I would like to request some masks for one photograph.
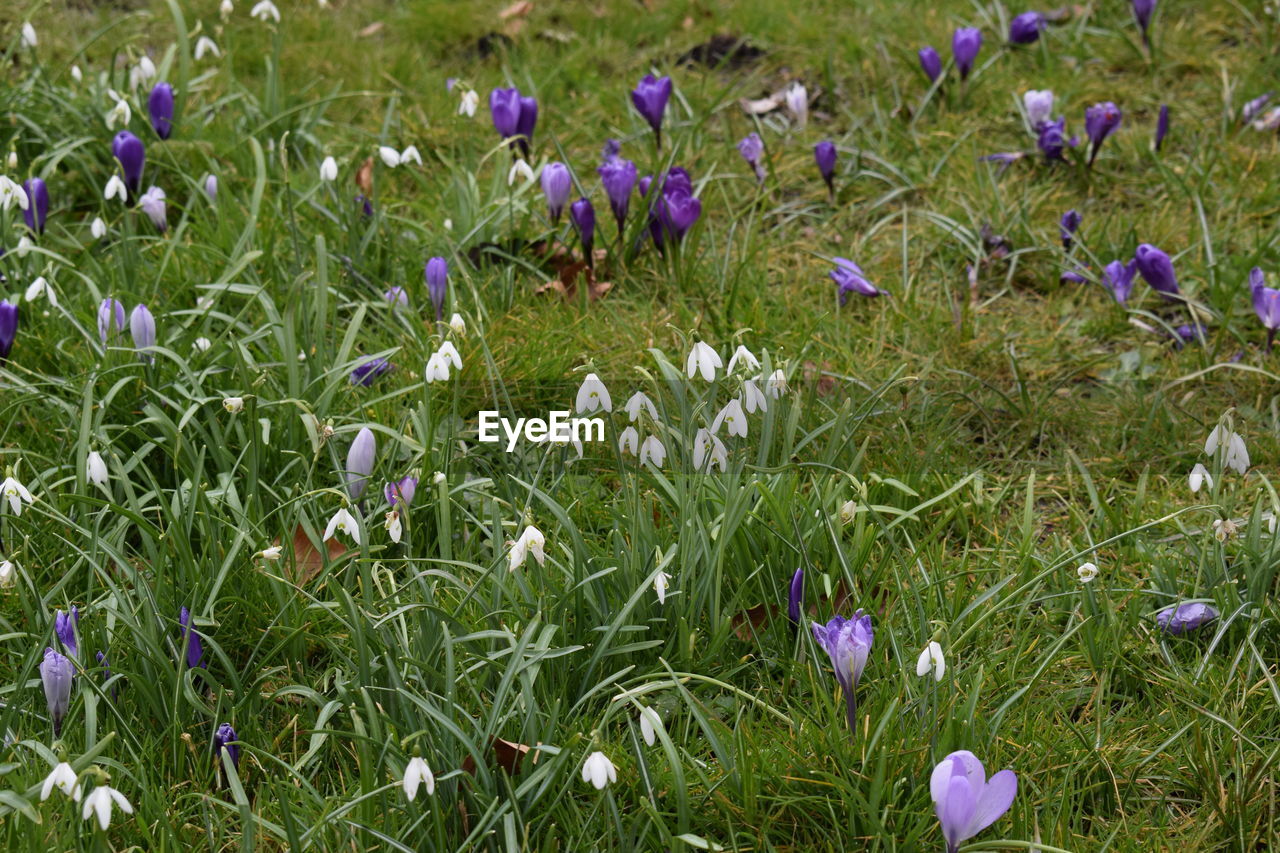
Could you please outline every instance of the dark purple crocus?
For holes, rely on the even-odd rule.
[[[1089,165],[1093,164],[1101,145],[1106,138],[1119,127],[1122,121],[1122,114],[1118,107],[1112,102],[1101,102],[1086,109],[1085,117],[1086,133],[1091,142]]]
[[[78,659],[78,646],[76,634],[79,618],[78,607],[73,606],[69,614],[61,610],[57,610],[55,614],[55,635],[71,657]]]
[[[1135,258],[1126,264],[1119,260],[1112,261],[1104,269],[1104,282],[1110,289],[1117,302],[1121,304],[1126,304],[1134,286],[1134,277],[1137,271],[1137,262]]]
[[[593,247],[593,242],[595,223],[595,215],[593,206],[587,198],[580,198],[570,206],[570,218],[579,236],[582,246],[584,257],[589,266],[594,266]]]
[[[814,150],[814,158],[823,180],[826,184],[830,195],[834,198],[834,175],[837,158],[837,150],[835,144],[828,140],[824,140],[816,144]]]
[[[1082,216],[1077,210],[1071,209],[1064,213],[1060,220],[1060,234],[1064,249],[1070,249],[1072,244],[1074,235],[1082,222]]]
[[[791,579],[789,586],[788,609],[788,617],[794,626],[799,626],[803,601],[804,573],[803,568],[798,568]]]
[[[531,96],[520,96],[520,112],[517,127],[517,132],[519,136],[518,145],[523,154],[528,157],[537,121],[539,109],[537,99]]]
[[[658,78],[651,74],[647,74],[631,93],[632,102],[636,109],[649,124],[654,131],[657,146],[661,148],[661,131],[665,110],[673,89],[672,80],[668,75]]]
[[[1000,173],[1008,169],[1011,165],[1027,156],[1025,152],[1001,152],[982,156],[980,160],[993,163],[997,165]]]
[[[139,190],[145,163],[145,147],[141,140],[129,131],[123,129],[114,138],[112,144],[112,153],[120,164],[123,174],[125,184],[131,198],[136,198]]]
[[[1048,120],[1041,122],[1037,130],[1037,145],[1045,157],[1046,161],[1050,162],[1064,159],[1063,153],[1068,143],[1065,133],[1065,117],[1060,116],[1057,120],[1053,121]]]
[[[1155,617],[1157,622],[1161,628],[1171,634],[1182,634],[1197,629],[1218,618],[1219,613],[1213,606],[1198,602],[1190,602],[1167,607],[1158,612]]]
[[[572,178],[568,169],[562,162],[552,162],[544,167],[541,174],[541,185],[548,204],[549,213],[553,223],[558,223],[564,208],[568,201],[572,188]]]
[[[1018,15],[1010,22],[1009,43],[1023,45],[1034,43],[1039,39],[1041,32],[1047,25],[1043,14],[1036,11],[1029,11]]]
[[[1132,0],[1132,8],[1134,16],[1142,32],[1144,43],[1149,44],[1149,35],[1148,31],[1151,17],[1154,11],[1156,4],[1156,0]]]
[[[866,297],[876,297],[885,294],[866,279],[860,267],[852,261],[844,258],[837,257],[833,259],[837,267],[829,273],[829,277],[838,285],[839,302],[841,306],[845,305],[850,295],[855,293]]]
[[[609,200],[611,208],[618,226],[619,237],[623,234],[625,221],[629,206],[630,197],[637,180],[637,168],[634,162],[622,158],[610,146],[606,145],[604,161],[597,171]]]
[[[817,642],[830,657],[837,680],[845,696],[848,722],[852,731],[856,731],[856,687],[865,668],[873,642],[873,632],[871,616],[860,609],[849,620],[837,615],[824,625],[811,621],[812,631]]]
[[[163,140],[167,140],[171,136],[175,102],[173,88],[168,82],[159,82],[153,87],[148,99],[148,108],[151,124],[158,137]]]
[[[419,481],[417,477],[409,475],[396,482],[387,483],[384,488],[384,495],[388,503],[393,507],[399,505],[408,506],[412,502]]]
[[[0,300],[0,364],[4,363],[10,354],[16,338],[19,321],[19,310],[17,305],[5,300]]]
[[[1252,303],[1255,311],[1267,332],[1266,352],[1270,353],[1278,330],[1280,330],[1280,289],[1266,287],[1266,275],[1260,268],[1254,267],[1249,275]]]
[[[1154,141],[1154,149],[1159,152],[1165,137],[1169,129],[1169,108],[1167,104],[1162,104],[1159,111],[1156,126]]]
[[[432,257],[426,264],[424,270],[424,277],[427,285],[429,296],[435,309],[437,323],[442,320],[444,302],[447,294],[448,280],[448,266],[446,260],[441,257]]]
[[[106,653],[99,650],[96,654],[96,661],[103,670],[103,680],[104,684],[111,681],[112,673]],[[110,691],[110,696],[113,701],[118,697],[118,688],[113,684]]]
[[[758,133],[753,132],[737,143],[737,149],[746,162],[752,167],[758,182],[763,183],[766,175],[762,162],[764,151],[763,142]]]
[[[936,82],[943,72],[943,64],[940,56],[935,48],[929,45],[927,45],[918,51],[919,64],[929,79],[931,83]]]
[[[1247,124],[1255,118],[1269,102],[1273,94],[1269,91],[1260,96],[1245,103],[1241,111],[1241,118],[1242,122]]]
[[[362,216],[367,219],[372,217],[374,213],[374,209],[370,199],[363,194],[358,193],[354,197],[354,202],[360,210]]]
[[[367,387],[371,386],[376,379],[391,370],[393,365],[386,358],[376,357],[365,361],[355,367],[350,374],[350,384],[357,384]]]
[[[1134,259],[1138,270],[1144,280],[1167,301],[1178,301],[1180,292],[1176,276],[1170,256],[1153,245],[1143,243],[1137,248]]]
[[[74,672],[73,666],[69,659],[51,648],[45,647],[43,660],[39,667],[44,691],[50,716],[52,720],[55,738],[60,736],[63,721],[68,711]]]
[[[647,178],[641,180],[641,194],[651,199],[650,216],[650,230],[656,246],[662,251],[667,236],[679,243],[701,215],[701,200],[693,196],[693,187],[688,171],[679,167],[673,167],[662,177],[660,183]]]
[[[215,763],[215,767],[221,769],[221,758],[222,750],[225,749],[233,767],[237,769],[240,755],[240,747],[235,743],[238,739],[236,732],[230,724],[222,723],[218,727],[211,741]]]
[[[1178,325],[1173,329],[1172,340],[1175,349],[1181,350],[1185,345],[1205,341],[1209,331],[1208,327],[1199,323]]]
[[[527,155],[538,117],[538,106],[536,98],[523,96],[516,87],[494,89],[490,95],[490,105],[491,117],[495,128],[504,140],[518,137],[517,146],[523,154]]]
[[[199,633],[190,627],[190,613],[187,607],[183,606],[180,611],[179,621],[182,640],[186,648],[186,661],[189,669],[204,667],[202,642]]]
[[[98,309],[97,318],[97,324],[101,342],[105,345],[108,339],[112,334],[122,332],[126,322],[126,314],[124,305],[118,300],[109,297],[102,301]]]
[[[1016,797],[1017,779],[1014,771],[1007,769],[994,773],[988,781],[982,762],[972,752],[962,750],[951,753],[935,766],[930,779],[930,793],[946,844],[947,853],[955,853],[964,841],[977,835],[1006,813]]]
[[[982,45],[982,34],[978,28],[959,28],[953,33],[952,47],[954,61],[962,80],[966,79],[973,67]]]
[[[32,178],[22,184],[29,201],[27,209],[23,211],[24,219],[28,227],[37,234],[43,234],[48,213],[49,205],[49,195],[47,186],[45,181],[39,178]]]

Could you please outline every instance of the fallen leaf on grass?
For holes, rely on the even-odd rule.
[[[300,524],[295,527],[292,538],[292,557],[285,565],[287,578],[299,585],[304,585],[317,576],[324,569],[325,561],[321,553],[312,543],[303,526]],[[331,539],[324,543],[330,561],[337,560],[349,551],[338,539]],[[281,544],[281,538],[277,537],[273,544],[277,546]]]
[[[505,21],[517,17],[526,17],[532,10],[534,4],[529,0],[517,0],[517,2],[511,4],[499,12],[499,19]]]
[[[357,32],[357,36],[361,38],[367,38],[377,34],[386,26],[383,21],[375,21]]]
[[[496,764],[509,774],[515,774],[526,755],[532,750],[530,746],[494,737],[491,741],[490,746]],[[463,760],[462,767],[463,771],[473,775],[476,770],[476,763],[473,757],[469,755]],[[532,759],[535,764],[538,758],[536,753]]]
[[[370,155],[361,165],[355,174],[354,179],[357,186],[367,198],[371,198],[373,193],[372,175],[373,171],[374,158]]]

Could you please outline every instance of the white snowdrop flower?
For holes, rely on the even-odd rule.
[[[1214,484],[1211,475],[1203,464],[1197,463],[1193,468],[1188,479],[1188,483],[1191,493],[1197,493],[1205,484],[1212,491]]]
[[[1225,542],[1234,537],[1238,531],[1238,527],[1231,519],[1214,519],[1212,526],[1215,536],[1219,542]]]
[[[422,160],[418,150],[415,145],[410,145],[401,151],[399,155],[399,160],[401,165],[407,165],[411,163],[422,165]]]
[[[745,380],[743,383],[743,395],[742,397],[745,409],[748,414],[752,414],[757,411],[767,411],[767,397],[754,380]]]
[[[143,54],[137,65],[130,69],[129,84],[131,89],[135,89],[140,85],[147,83],[156,76],[157,70],[153,62],[148,56]]]
[[[19,162],[17,152],[14,150],[10,150],[6,158],[6,166],[9,170],[13,170],[17,169]]]
[[[612,406],[611,397],[605,385],[595,373],[588,373],[585,378],[577,393],[575,406],[577,413],[581,414],[601,410],[610,413]]]
[[[6,176],[0,176],[0,209],[7,211],[15,202],[21,210],[29,210],[29,198],[24,188],[18,183],[13,181]]]
[[[641,412],[644,411],[648,413],[651,420],[656,422],[658,418],[657,412],[653,403],[647,395],[642,392],[638,391],[629,398],[624,407],[630,421],[635,422],[639,417]]]
[[[384,526],[390,537],[393,543],[399,543],[402,537],[403,527],[398,510],[393,510],[385,514],[385,519]]]
[[[16,516],[20,516],[24,503],[29,504],[33,503],[33,497],[24,485],[14,477],[7,477],[0,485],[0,503],[8,501],[11,512]]]
[[[77,774],[70,764],[64,761],[57,764],[43,782],[40,798],[42,802],[48,799],[55,788],[78,803],[81,799],[82,793]]]
[[[221,52],[217,45],[210,37],[201,35],[197,41],[194,50],[194,59],[200,62],[206,55],[210,55],[216,58],[221,58]]]
[[[25,258],[34,246],[33,242],[25,235],[20,238],[16,247],[15,252],[19,258]]]
[[[459,352],[451,341],[445,340],[437,351],[442,357],[447,359],[455,368],[460,370],[462,367],[462,361]]]
[[[747,420],[740,399],[734,398],[725,405],[712,422],[711,433],[718,433],[722,425],[725,427],[729,435],[734,435],[745,438],[747,434]]]
[[[408,800],[413,802],[420,786],[425,786],[426,794],[433,795],[435,791],[435,778],[427,763],[421,757],[415,756],[408,763],[404,772],[403,783],[403,789]]]
[[[467,331],[464,319],[460,313],[453,313],[448,323],[450,330],[456,335],[460,337],[465,337]]]
[[[442,472],[438,471],[433,474],[432,480],[433,484],[439,485],[447,482],[447,476]]]
[[[616,767],[601,751],[595,751],[588,756],[582,768],[582,778],[584,782],[589,782],[598,790],[602,790],[608,783],[616,783],[617,779]]]
[[[442,355],[440,351],[436,351],[430,356],[426,364],[425,371],[425,382],[430,383],[438,381],[448,381],[450,374],[450,366],[448,358]]]
[[[847,525],[853,522],[856,518],[858,510],[858,504],[853,500],[847,500],[841,506],[839,512],[839,518],[842,525]]]
[[[916,667],[916,676],[921,677],[926,676],[932,668],[934,680],[939,683],[944,677],[946,666],[942,648],[938,642],[932,640],[919,656]]]
[[[330,182],[336,180],[338,173],[338,167],[335,159],[331,156],[326,156],[322,162],[319,170],[320,180]]]
[[[785,90],[784,97],[787,108],[795,118],[799,126],[804,127],[807,122],[809,103],[807,90],[798,80]]]
[[[16,566],[10,561],[4,560],[0,562],[0,587],[12,587],[16,582],[16,577],[17,573]]]
[[[386,146],[380,146],[378,150],[379,157],[386,166],[390,168],[395,168],[401,164],[401,155],[396,149]]]
[[[196,299],[196,310],[203,311],[207,311],[213,307],[215,303],[215,299],[210,296],[203,296]]]
[[[276,561],[281,558],[283,551],[283,546],[279,545],[273,545],[259,552],[254,556],[270,561]]]
[[[764,389],[766,394],[773,399],[778,399],[789,390],[789,386],[787,382],[786,375],[782,369],[777,369],[769,377],[764,380],[765,385]]]
[[[228,413],[235,414],[243,411],[244,405],[244,399],[237,396],[235,397],[226,397],[223,401],[223,407]]]
[[[693,378],[696,374],[700,374],[703,380],[709,382],[715,379],[715,371],[723,366],[723,362],[720,356],[711,346],[704,342],[698,340],[693,346],[688,356],[686,364],[686,373],[689,378]]]
[[[654,579],[653,585],[660,604],[665,604],[666,593],[670,585],[671,577],[668,573],[659,571]]]
[[[1034,129],[1051,117],[1054,104],[1054,93],[1049,90],[1030,90],[1024,94],[1024,105],[1030,126]]]
[[[324,532],[323,541],[327,541],[333,538],[336,532],[340,531],[352,539],[355,545],[361,545],[359,524],[349,511],[345,507],[338,510],[331,518]]]
[[[1087,562],[1077,567],[1077,574],[1081,583],[1089,583],[1093,581],[1099,573],[1098,567],[1093,562]]]
[[[29,48],[35,48],[38,44],[38,39],[36,31],[30,22],[24,22],[21,29],[21,35],[23,44]]]
[[[94,239],[101,239],[107,234],[107,226],[101,217],[95,217],[90,226],[90,233]]]
[[[443,222],[443,228],[447,231],[453,231],[453,224],[451,218],[446,218]]]
[[[118,791],[106,785],[99,785],[92,790],[84,800],[82,814],[83,819],[88,820],[95,815],[102,830],[107,830],[110,824],[111,812],[113,803],[122,811],[127,814],[133,814],[133,808],[126,798]]]
[[[33,302],[42,295],[46,295],[51,305],[56,307],[57,303],[56,296],[53,291],[52,287],[45,278],[42,276],[35,279],[26,289],[24,293],[24,300],[28,302]]]
[[[72,65],[70,71],[70,75],[73,81],[77,84],[83,83],[83,73],[78,65]]]
[[[193,348],[200,352],[207,352],[212,346],[212,341],[206,337],[198,337],[193,343]]]
[[[528,555],[532,554],[539,566],[545,565],[545,536],[536,527],[528,525],[513,545],[509,555],[509,570],[513,571],[521,566]]]
[[[650,462],[656,467],[662,467],[665,461],[666,455],[666,450],[663,444],[656,436],[649,435],[640,446],[639,457],[641,463]]]
[[[638,432],[634,426],[628,426],[619,435],[619,451],[625,454],[637,455],[639,442],[639,436]]]
[[[109,179],[104,189],[104,200],[110,201],[114,198],[119,198],[122,202],[126,200],[127,196],[127,189],[123,180],[117,175],[112,175]]]
[[[647,706],[645,706],[640,709],[639,719],[642,736],[645,742],[649,746],[654,746],[656,739],[656,732],[662,725],[660,717],[655,710]]]
[[[744,345],[739,345],[735,350],[731,357],[726,369],[726,373],[733,373],[736,367],[740,362],[745,366],[748,371],[754,371],[760,369],[760,364],[757,358]]]
[[[121,127],[127,127],[131,121],[132,113],[131,108],[126,100],[111,92],[115,99],[113,105],[107,114],[105,120],[109,129],[114,129],[117,125]]]
[[[1207,437],[1204,447],[1204,454],[1211,456],[1215,454],[1220,442],[1225,440],[1229,435],[1219,423],[1210,433]]]
[[[233,13],[234,9],[232,0],[221,0],[219,11],[220,16],[224,21]]]
[[[476,113],[480,100],[477,92],[468,88],[461,93],[458,111],[458,114],[470,117],[474,117]]]
[[[255,18],[263,22],[273,21],[278,24],[281,20],[279,11],[275,4],[269,0],[260,0],[251,10],[250,15]]]
[[[89,482],[105,488],[108,484],[108,469],[104,459],[99,451],[92,451],[88,453],[86,461],[86,476]]]
[[[1250,465],[1249,455],[1244,440],[1238,433],[1232,432],[1227,441],[1227,447],[1225,465],[1242,475],[1246,473]]]
[[[727,454],[724,444],[719,438],[706,428],[699,428],[694,440],[693,462],[695,470],[704,471],[704,463],[708,472],[714,465],[719,465],[721,472],[725,471],[727,463]]]
[[[527,183],[534,181],[535,177],[533,171],[527,162],[522,159],[517,159],[510,169],[508,176],[508,186],[513,185],[518,178]]]

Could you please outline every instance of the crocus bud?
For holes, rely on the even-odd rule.
[[[623,159],[615,154],[607,157],[597,171],[610,202],[611,208],[618,226],[618,234],[622,235],[629,206],[630,197],[637,180],[637,168],[634,162]]]
[[[927,45],[920,49],[918,53],[919,63],[929,79],[931,83],[936,82],[943,72],[943,64],[940,56],[934,47]]]
[[[595,224],[595,214],[591,202],[586,198],[580,198],[570,206],[570,218],[579,236],[582,245],[584,257],[589,266],[593,266],[593,240]]]
[[[51,648],[46,647],[40,669],[41,677],[49,711],[52,720],[55,737],[60,737],[62,723],[68,711],[74,671],[69,659]]]
[[[1074,234],[1077,230],[1082,220],[1081,214],[1073,208],[1064,213],[1060,221],[1060,233],[1064,249],[1070,249],[1072,244]]]
[[[28,227],[37,234],[43,234],[48,213],[49,205],[49,193],[45,181],[39,178],[33,178],[24,182],[22,186],[28,197],[28,206],[23,211],[24,219]]]
[[[1065,132],[1065,118],[1060,117],[1055,121],[1044,120],[1040,122],[1037,129],[1037,145],[1044,155],[1047,162],[1062,160],[1064,150],[1068,143]],[[1074,146],[1076,140],[1073,138],[1069,143]]]
[[[1245,103],[1241,111],[1241,118],[1242,122],[1247,124],[1255,118],[1267,104],[1270,100],[1273,94],[1269,91]]]
[[[538,116],[538,102],[533,96],[520,96],[520,111],[517,126],[517,132],[520,138],[517,144],[524,155],[528,156]]]
[[[239,740],[236,733],[230,724],[222,723],[218,727],[212,739],[211,744],[216,767],[221,767],[221,756],[223,749],[225,749],[233,767],[237,769],[240,755],[240,747],[234,743]]]
[[[1167,301],[1177,301],[1180,295],[1177,279],[1170,256],[1153,245],[1144,243],[1137,248],[1134,258],[1138,271],[1146,282]]]
[[[1024,106],[1030,126],[1037,131],[1043,123],[1049,120],[1052,114],[1055,96],[1051,90],[1030,90],[1023,95]]]
[[[648,73],[637,85],[631,93],[632,102],[636,109],[649,124],[654,132],[658,147],[661,147],[661,128],[667,103],[672,93],[672,79],[668,76],[658,78]]]
[[[447,294],[448,280],[448,266],[446,260],[441,257],[433,257],[425,264],[424,275],[429,295],[435,309],[437,323],[442,319],[444,302]]]
[[[1134,277],[1137,272],[1137,263],[1136,259],[1126,264],[1118,260],[1113,261],[1104,268],[1105,283],[1111,290],[1114,297],[1119,304],[1125,304],[1131,294],[1134,282]]]
[[[1010,43],[1023,45],[1033,43],[1039,39],[1041,31],[1045,27],[1046,23],[1044,16],[1038,11],[1028,11],[1017,16],[1011,21],[1009,37]]]
[[[954,32],[952,42],[953,58],[962,80],[966,79],[973,67],[982,45],[982,35],[980,30],[976,28],[959,28]]]
[[[1096,158],[1099,149],[1104,140],[1119,127],[1122,121],[1122,115],[1118,107],[1113,102],[1101,102],[1086,109],[1085,122],[1087,135],[1091,142],[1091,150],[1089,160],[1090,167]]]
[[[345,476],[350,496],[354,500],[358,499],[364,491],[374,466],[376,450],[376,441],[373,433],[368,427],[364,427],[359,432],[349,449],[346,465]]]
[[[1162,104],[1159,111],[1155,132],[1154,147],[1157,152],[1160,151],[1163,141],[1169,130],[1169,108],[1167,104]]]
[[[1132,0],[1132,8],[1135,19],[1140,27],[1144,42],[1149,44],[1149,35],[1148,31],[1151,17],[1154,11],[1156,4],[1156,0]]]
[[[200,635],[190,625],[191,619],[189,609],[185,605],[180,609],[179,620],[182,643],[186,648],[186,658],[188,669],[194,669],[204,667],[203,656],[203,649]]]
[[[789,587],[788,610],[788,617],[794,626],[799,626],[803,600],[804,572],[803,568],[798,568],[791,579]]]
[[[55,633],[61,643],[71,657],[78,658],[78,645],[76,635],[76,629],[79,619],[78,608],[73,606],[69,614],[61,610],[57,610],[55,614]]]
[[[172,86],[166,82],[158,82],[151,91],[148,100],[148,109],[152,126],[159,138],[166,141],[171,136],[175,101]]]
[[[766,175],[762,162],[764,151],[763,142],[758,133],[753,132],[738,142],[737,147],[740,154],[752,168],[759,183],[763,183]]]
[[[120,164],[124,177],[124,181],[130,195],[138,195],[145,163],[145,147],[140,139],[127,130],[122,130],[114,138],[112,144],[112,153]]]
[[[0,364],[4,363],[10,354],[15,341],[18,327],[18,306],[6,300],[0,300]]]
[[[148,308],[142,304],[138,304],[130,314],[130,329],[135,349],[140,351],[144,360],[149,362],[153,359],[145,351],[156,344],[156,328],[154,319]]]
[[[553,223],[558,223],[564,207],[568,200],[572,187],[572,179],[568,169],[563,163],[553,162],[543,168],[541,176],[541,185],[548,204],[549,212]]]
[[[1156,620],[1161,628],[1171,634],[1183,634],[1197,629],[1218,618],[1219,614],[1215,607],[1207,604],[1196,602],[1190,602],[1164,608],[1156,614]]]
[[[211,202],[216,201],[219,185],[217,175],[209,174],[206,178],[204,184],[204,190],[207,197]]]
[[[165,191],[156,186],[151,186],[139,200],[139,205],[158,230],[162,232],[167,231],[166,197]]]
[[[836,268],[829,273],[829,277],[838,285],[838,294],[841,307],[847,302],[849,295],[855,293],[863,296],[872,297],[883,295],[883,292],[866,279],[860,267],[852,261],[844,258],[834,258]]]
[[[1260,268],[1254,267],[1250,273],[1250,286],[1252,303],[1256,313],[1268,333],[1267,337],[1266,352],[1270,352],[1280,326],[1280,289],[1266,287],[1266,275]]]
[[[828,140],[824,140],[816,144],[814,150],[814,159],[823,180],[826,184],[830,194],[834,195],[834,173],[837,160],[837,150],[835,144]]]
[[[118,300],[109,297],[101,302],[97,316],[98,329],[101,341],[104,345],[112,334],[123,331],[126,320],[124,305]]]

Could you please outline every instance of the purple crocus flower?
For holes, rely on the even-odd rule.
[[[1137,271],[1137,262],[1135,258],[1126,264],[1119,260],[1114,260],[1104,268],[1104,277],[1105,283],[1111,290],[1116,301],[1121,304],[1126,304],[1134,286],[1134,277]]]
[[[376,443],[373,432],[367,427],[362,427],[349,449],[344,474],[351,499],[356,501],[364,491],[374,466],[376,450]]]
[[[1154,145],[1156,152],[1160,151],[1163,141],[1169,130],[1169,108],[1167,104],[1162,104],[1159,110],[1154,139]]]
[[[691,227],[701,216],[701,200],[693,196],[693,189],[691,179],[687,171],[679,167],[674,167],[667,172],[663,178],[660,191],[654,190],[654,202],[656,210],[650,214],[656,217],[655,243],[662,249],[663,237],[669,236],[679,243]]]
[[[1146,282],[1167,301],[1178,301],[1180,294],[1177,279],[1170,256],[1153,245],[1144,243],[1137,248],[1134,258],[1138,271]]]
[[[800,620],[803,601],[804,575],[803,568],[798,568],[791,579],[789,586],[788,609],[788,617],[794,626],[800,625]]]
[[[982,45],[982,34],[978,28],[958,28],[953,35],[952,43],[953,57],[962,80],[966,79],[973,67]]]
[[[10,354],[16,338],[19,320],[19,310],[17,305],[5,300],[0,300],[0,364],[4,363]]]
[[[541,174],[541,185],[548,204],[550,216],[553,222],[558,224],[561,215],[570,195],[572,188],[572,178],[568,169],[562,162],[552,162],[544,167]]]
[[[63,721],[68,711],[74,672],[73,666],[68,658],[51,648],[46,647],[43,660],[39,668],[48,708],[53,724],[55,738],[60,736]]]
[[[1101,102],[1086,109],[1085,117],[1086,133],[1091,142],[1089,165],[1092,165],[1104,140],[1119,127],[1122,121],[1122,114],[1118,107],[1112,102]]]
[[[1268,330],[1266,352],[1270,353],[1278,330],[1280,330],[1280,289],[1266,287],[1266,275],[1260,268],[1256,267],[1250,271],[1250,286],[1253,307],[1264,327]]]
[[[1044,155],[1047,162],[1064,159],[1063,153],[1068,143],[1065,133],[1065,117],[1060,116],[1056,121],[1047,120],[1040,123],[1037,129],[1037,146]]]
[[[847,717],[851,730],[856,731],[856,688],[866,664],[873,641],[872,617],[859,609],[850,620],[838,615],[825,625],[811,621],[811,628],[818,643],[829,654],[838,681],[846,699]]]
[[[491,91],[489,99],[491,118],[495,129],[504,140],[518,135],[521,106],[521,95],[516,87],[509,88],[496,88]]]
[[[392,506],[402,505],[407,506],[411,503],[416,492],[416,488],[419,481],[417,477],[409,475],[396,482],[387,483],[384,488],[384,495],[388,503]]]
[[[124,305],[118,300],[109,297],[100,304],[97,315],[97,323],[101,342],[105,345],[109,337],[114,333],[122,332],[126,322],[126,314]]]
[[[1090,281],[1086,274],[1077,270],[1065,270],[1060,275],[1060,282],[1070,282],[1080,284],[1084,284]]]
[[[1018,15],[1010,23],[1009,43],[1023,45],[1033,43],[1039,39],[1041,32],[1046,27],[1046,22],[1042,13],[1035,11],[1029,11]]]
[[[1197,629],[1218,618],[1219,613],[1213,606],[1198,602],[1189,602],[1167,607],[1156,613],[1155,617],[1159,627],[1171,634],[1183,634]]]
[[[1241,111],[1241,118],[1242,122],[1247,124],[1255,118],[1269,102],[1273,94],[1269,91],[1260,96],[1245,103]]]
[[[1156,5],[1156,0],[1132,0],[1132,8],[1134,16],[1142,32],[1144,43],[1149,44],[1149,35],[1148,31],[1150,20]]]
[[[186,648],[186,657],[188,669],[193,669],[205,667],[203,660],[203,649],[200,634],[190,627],[190,613],[188,607],[184,606],[180,609],[179,621],[182,640]]]
[[[835,144],[828,140],[824,140],[816,144],[814,150],[814,158],[821,175],[828,188],[829,194],[834,197],[834,174],[837,158],[837,150]]]
[[[1082,220],[1081,214],[1076,209],[1071,209],[1064,213],[1060,220],[1060,233],[1064,249],[1070,249],[1073,241],[1073,237],[1080,225]]]
[[[376,379],[390,370],[393,366],[386,358],[376,357],[367,360],[356,366],[350,374],[350,384],[357,384],[367,387],[371,386]]]
[[[240,755],[240,747],[235,743],[238,739],[236,732],[230,724],[222,723],[218,727],[212,739],[211,743],[216,767],[221,769],[221,758],[222,750],[225,749],[233,767],[238,769],[238,763]]]
[[[444,302],[447,294],[448,282],[448,265],[445,259],[441,257],[432,257],[425,265],[424,274],[429,296],[435,309],[437,323],[442,320]]]
[[[595,223],[595,215],[593,206],[587,198],[580,198],[570,206],[570,218],[579,236],[582,246],[584,257],[589,266],[593,266],[594,262],[593,251],[593,242]]]
[[[876,297],[885,294],[866,279],[860,267],[852,261],[844,258],[837,257],[833,259],[837,267],[829,273],[829,277],[838,285],[839,301],[841,306],[845,305],[850,294],[854,293],[869,297]]]
[[[604,161],[597,171],[609,200],[611,208],[618,226],[619,237],[623,234],[625,221],[629,206],[630,197],[637,180],[637,168],[634,162],[622,158],[607,145]]]
[[[1002,152],[986,155],[980,158],[982,161],[994,163],[999,167],[999,172],[1002,173],[1006,170],[1013,164],[1027,155],[1023,152]]]
[[[159,138],[166,141],[171,136],[175,102],[173,88],[168,82],[159,82],[153,87],[148,99],[148,109],[152,126]]]
[[[49,205],[49,195],[47,186],[45,181],[39,178],[31,178],[22,185],[28,197],[29,203],[27,209],[23,211],[24,219],[28,227],[37,234],[43,234],[48,213]]]
[[[363,194],[357,193],[354,198],[354,202],[360,209],[361,215],[367,219],[372,217],[374,213],[374,209],[370,199]]]
[[[665,110],[673,89],[672,80],[668,75],[658,78],[648,73],[637,85],[631,93],[632,102],[636,109],[649,124],[654,131],[657,146],[661,148],[661,131]]]
[[[752,168],[757,178],[758,182],[762,183],[765,179],[765,172],[761,161],[763,156],[764,150],[763,142],[758,134],[753,132],[737,143],[737,149],[741,155]]]
[[[152,186],[139,198],[139,205],[158,230],[163,233],[167,231],[166,196],[164,190],[156,186]]]
[[[931,83],[936,82],[943,72],[943,63],[936,49],[929,45],[927,45],[918,51],[919,64],[929,79]]]
[[[1207,337],[1209,330],[1207,326],[1199,323],[1178,325],[1173,329],[1172,340],[1175,349],[1181,350],[1185,345],[1202,341]]]
[[[204,190],[206,195],[210,202],[216,202],[218,192],[219,184],[217,176],[213,174],[208,174],[204,183]]]
[[[136,197],[139,191],[145,163],[145,147],[141,140],[129,131],[123,129],[114,138],[112,144],[112,153],[120,164],[123,174],[125,185],[131,197]]]
[[[71,657],[78,659],[78,646],[76,634],[79,618],[78,607],[73,606],[69,614],[61,610],[57,610],[55,614],[55,633],[61,643]]]
[[[517,123],[518,145],[522,153],[528,156],[537,121],[539,108],[536,98],[529,96],[521,96],[519,118]]]
[[[383,298],[395,308],[404,308],[408,307],[409,301],[407,293],[403,287],[395,286],[384,292]]]
[[[983,764],[972,752],[963,750],[950,753],[933,770],[930,781],[930,792],[946,843],[948,853],[955,853],[964,841],[977,835],[1006,813],[1011,806],[1017,791],[1017,775],[1009,768],[996,773],[988,781]]]
[[[130,329],[135,349],[141,351],[143,359],[150,362],[153,358],[144,351],[155,345],[156,341],[156,327],[154,319],[146,305],[138,304],[130,314]]]

